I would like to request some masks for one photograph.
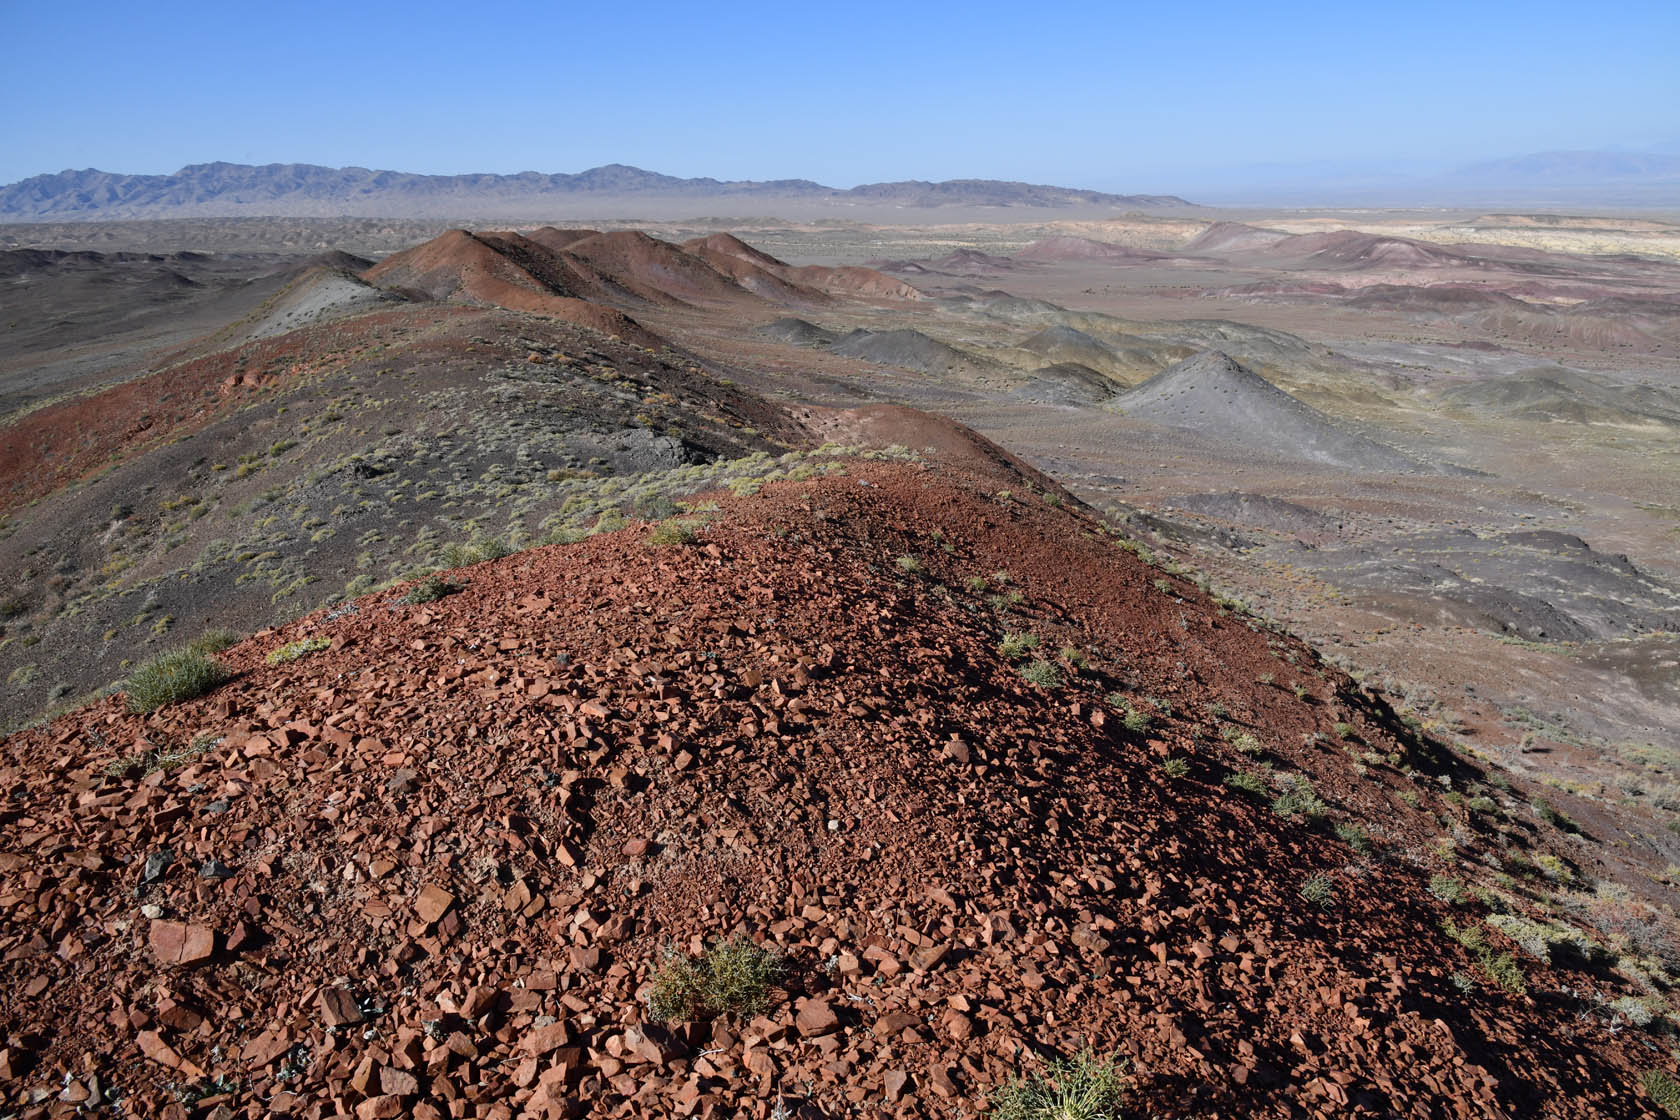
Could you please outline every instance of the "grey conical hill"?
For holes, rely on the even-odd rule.
[[[1359,471],[1396,472],[1431,471],[1435,469],[1385,444],[1343,429],[1327,416],[1291,396],[1223,353],[1209,350],[1176,363],[1116,399],[1115,407],[1125,415],[1191,431],[1270,458],[1307,460]]]

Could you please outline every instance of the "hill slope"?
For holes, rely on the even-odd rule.
[[[1026,480],[983,454],[940,469],[852,460],[835,476],[772,485],[757,499],[730,502],[694,545],[647,548],[639,527],[462,571],[463,592],[425,606],[377,596],[228,650],[236,677],[209,696],[136,717],[112,700],[5,742],[0,760],[18,827],[1,868],[5,1094],[119,1092],[136,1112],[162,1114],[172,1087],[306,1113],[443,1116],[454,1099],[536,1116],[707,1114],[752,1101],[832,1117],[869,1098],[904,1116],[969,1115],[1006,1079],[1087,1045],[1127,1060],[1142,1115],[1641,1116],[1638,1040],[1574,1006],[1624,992],[1604,975],[1537,962],[1477,957],[1436,930],[1451,914],[1414,865],[1362,855],[1313,819],[1382,822],[1379,850],[1423,846],[1458,808],[1439,792],[1477,777],[1450,753],[1410,739],[1391,714],[1297,643],[1250,627],[1107,541],[1093,521],[1035,499],[999,502],[992,491]],[[650,1024],[646,998],[659,969],[731,932],[773,948],[785,965],[759,1016]],[[1001,631],[1030,632],[1081,654],[1030,684],[997,649]],[[992,607],[963,580],[1007,566],[1021,600]],[[1325,739],[1339,721],[1375,754],[1363,776]],[[1277,810],[1222,781],[1238,772],[1297,800]],[[1548,847],[1546,833],[1491,817],[1499,842]],[[301,638],[325,643],[320,652],[270,667],[265,652]],[[1504,994],[1489,979],[1521,969],[1529,995]],[[1127,730],[1128,706],[1154,716],[1149,730]]]
[[[1308,460],[1356,470],[1408,472],[1430,469],[1396,449],[1338,427],[1328,417],[1288,395],[1221,352],[1205,352],[1177,363],[1117,398],[1116,405],[1124,414],[1193,431],[1206,437],[1238,444],[1274,458]]]

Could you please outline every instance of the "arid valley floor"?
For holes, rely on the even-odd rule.
[[[1116,218],[618,221],[565,225],[295,218],[0,225],[0,770],[10,791],[0,852],[0,1113],[52,1116],[126,1097],[136,1115],[983,1115],[993,1091],[1033,1060],[1090,1048],[1125,1058],[1139,1116],[1657,1116],[1680,1007],[1680,216],[1154,210]],[[663,958],[744,931],[783,956],[779,993],[755,1013],[654,1024],[645,997]],[[137,714],[121,692],[134,665],[223,629],[232,680],[202,698]],[[422,577],[446,594],[427,605],[406,590]]]

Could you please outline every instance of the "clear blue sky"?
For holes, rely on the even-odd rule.
[[[72,167],[163,174],[193,161],[305,162],[431,172],[573,171],[617,161],[674,174],[742,178],[805,177],[840,186],[891,178],[997,177],[1115,189],[1172,190],[1212,168],[1312,160],[1470,160],[1549,149],[1673,144],[1680,136],[1680,0],[1342,2],[1056,3],[613,3],[243,2],[0,0],[0,183]]]

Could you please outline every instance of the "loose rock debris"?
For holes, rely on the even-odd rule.
[[[1393,854],[1426,846],[1442,828],[1429,806],[1408,810],[1391,792],[1411,784],[1392,766],[1358,774],[1325,736],[1340,722],[1377,754],[1417,755],[1394,716],[1303,645],[1248,622],[1119,548],[1095,520],[1025,492],[1018,474],[853,461],[848,476],[777,484],[723,509],[693,544],[643,548],[645,525],[456,572],[464,591],[438,603],[312,616],[227,651],[234,680],[202,698],[137,717],[116,696],[0,744],[6,803],[0,840],[0,1099],[24,1117],[121,1106],[124,1115],[183,1117],[980,1116],[996,1086],[1084,1047],[1126,1061],[1138,1116],[1642,1116],[1647,1043],[1573,1011],[1563,990],[1620,992],[1613,974],[1560,974],[1528,961],[1528,995],[1452,982],[1476,963],[1437,929],[1451,908],[1427,892],[1428,869]],[[662,961],[740,933],[775,950],[785,965],[764,1015],[651,1023],[645,996]],[[1391,859],[1358,855],[1326,826],[1286,818],[1221,781],[1254,762],[1219,736],[1222,723],[1242,725],[1341,813],[1381,832]],[[996,647],[1005,630],[1039,634],[1043,653],[1076,646],[1057,688],[1029,684]],[[126,754],[207,735],[218,745],[169,769],[115,772],[97,742]],[[331,640],[314,658],[268,667],[264,650],[306,636]],[[1336,903],[1323,911],[1297,894],[1309,875],[1333,879]],[[1147,731],[1127,731],[1114,695],[1155,713]],[[1183,778],[1162,770],[1167,756],[1190,761]]]

